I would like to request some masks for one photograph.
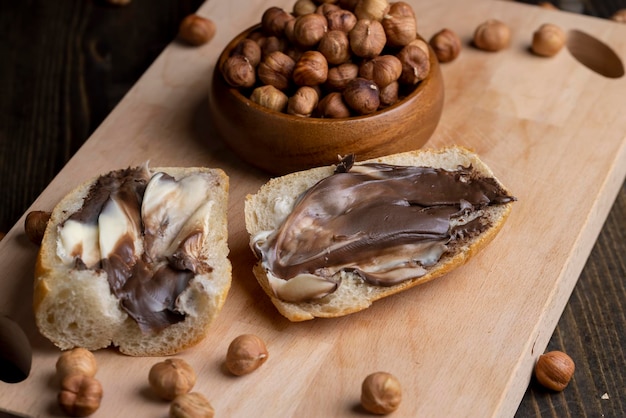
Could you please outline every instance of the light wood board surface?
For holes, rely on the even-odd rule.
[[[507,224],[492,244],[466,265],[446,277],[379,302],[365,311],[338,319],[291,323],[280,316],[258,287],[251,273],[253,258],[243,223],[243,199],[269,178],[265,174],[241,163],[217,139],[207,121],[207,92],[216,57],[232,36],[260,20],[261,13],[272,4],[291,9],[292,1],[207,1],[198,12],[215,20],[219,30],[211,43],[197,49],[173,42],[30,208],[48,211],[69,190],[88,177],[149,160],[153,166],[214,166],[223,168],[231,178],[229,223],[233,284],[229,297],[207,340],[180,355],[195,367],[199,378],[195,389],[208,396],[220,417],[279,417],[362,416],[358,406],[361,380],[372,371],[383,370],[395,374],[403,385],[403,402],[394,416],[412,417],[463,416],[513,416],[526,389],[534,360],[545,348],[626,173],[626,78],[607,78],[578,63],[566,49],[550,60],[536,57],[527,52],[532,33],[541,23],[550,22],[589,33],[611,47],[623,60],[626,55],[626,27],[607,21],[508,2],[445,0],[437,2],[410,1],[417,13],[419,32],[426,38],[445,26],[460,34],[465,46],[458,60],[442,66],[447,95],[442,120],[427,148],[458,144],[473,148],[519,200]],[[59,416],[53,366],[60,352],[37,333],[31,311],[33,270],[37,248],[26,240],[21,220],[0,243],[0,312],[13,317],[26,331],[35,349],[31,377],[19,384],[0,383],[0,409],[36,416]],[[104,395],[101,408],[93,417],[126,416],[167,417],[168,404],[154,398],[147,386],[148,369],[160,358],[128,358],[108,349],[96,352]],[[249,376],[234,378],[223,372],[222,364],[228,343],[241,333],[255,333],[266,340],[271,356],[264,366]],[[477,51],[468,44],[475,27],[490,16],[507,22],[514,32],[511,47],[496,54]]]

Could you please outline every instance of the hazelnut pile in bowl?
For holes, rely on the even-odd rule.
[[[271,6],[262,14],[260,23],[242,32],[229,43],[219,57],[213,77],[209,103],[212,123],[218,134],[234,152],[247,162],[276,175],[338,162],[338,157],[353,154],[361,160],[419,148],[429,139],[439,122],[443,105],[443,82],[437,59],[430,47],[418,34],[416,14],[408,3],[383,0],[297,0],[291,12]]]

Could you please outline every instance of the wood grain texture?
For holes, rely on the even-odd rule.
[[[414,308],[416,315],[394,320],[392,324],[385,321],[399,306],[410,306],[416,294],[404,295],[397,301],[386,303],[369,313],[334,322],[318,322],[295,328],[274,315],[268,302],[263,299],[247,271],[251,256],[241,244],[247,239],[237,230],[231,238],[237,244],[231,257],[241,263],[234,268],[238,279],[222,319],[215,327],[215,336],[196,350],[187,353],[204,380],[203,387],[218,388],[220,411],[224,416],[238,416],[237,411],[270,409],[303,397],[317,400],[319,387],[335,388],[336,397],[323,400],[336,410],[359,415],[354,387],[337,387],[334,381],[354,377],[360,365],[353,362],[356,347],[369,346],[373,352],[368,366],[395,366],[407,369],[406,362],[386,362],[388,335],[371,336],[352,331],[346,335],[353,337],[354,345],[333,347],[333,331],[337,327],[380,329],[395,324],[411,329],[419,327],[421,332],[408,348],[419,353],[424,338],[433,343],[442,342],[426,332],[435,327],[436,317],[455,307],[455,300],[464,290],[471,291],[476,286],[458,275],[435,286],[428,286],[418,298],[430,311]],[[626,189],[622,186],[617,199],[554,333],[547,347],[565,350],[577,361],[577,371],[572,385],[561,394],[546,393],[532,382],[515,415],[520,417],[585,416],[621,417],[625,415],[624,353],[626,320],[624,316],[624,290],[626,277],[624,259],[626,204]],[[67,75],[71,60],[51,66],[50,62],[65,56],[58,51],[70,49],[76,44],[76,37],[66,35],[60,42],[64,46],[39,50],[35,77],[29,78],[18,69],[24,64],[25,51],[34,54],[33,48],[6,52],[13,59],[17,69],[2,68],[3,91],[13,92],[0,99],[7,110],[1,117],[1,151],[3,178],[15,177],[9,185],[27,190],[39,181],[42,189],[49,180],[36,177],[46,173],[48,162],[38,163],[39,147],[46,145],[68,158],[73,152],[63,153],[72,135],[58,135],[60,126],[71,126],[80,131],[82,123],[74,122],[63,125],[59,121],[82,120],[83,104],[93,99],[94,92],[85,94],[92,99],[73,101],[78,95],[67,92],[81,89],[73,84],[81,79]],[[162,60],[155,66],[164,75],[158,79],[167,81],[165,88],[173,103],[163,103],[157,93],[144,83],[129,91],[129,103],[142,102],[141,106],[123,106],[112,114],[94,135],[101,141],[119,131],[115,125],[124,122],[124,131],[133,132],[123,141],[136,140],[139,151],[159,156],[160,161],[185,162],[220,161],[227,170],[236,172],[238,180],[259,182],[263,177],[260,173],[241,168],[241,163],[216,143],[210,144],[207,150],[200,132],[210,129],[203,117],[206,106],[200,93],[192,93],[192,102],[179,112],[171,106],[179,103],[190,87],[201,87],[203,83],[191,83],[168,77],[167,66],[177,59],[188,55],[189,51],[177,47],[170,55],[171,60]],[[470,108],[473,116],[491,115],[486,100],[464,108],[467,103],[461,92],[464,85],[468,95],[481,91],[469,81],[477,75],[473,66],[471,72],[452,84],[450,101],[460,116],[449,119],[451,128],[441,132],[435,141],[445,143],[460,134],[454,130],[460,128],[469,143],[481,136],[490,140],[489,145],[497,148],[496,138],[517,138],[541,134],[540,141],[559,133],[559,123],[566,119],[573,106],[556,111],[550,102],[544,106],[536,99],[529,108],[521,109],[515,100],[505,101],[494,93],[507,84],[504,75],[491,74],[497,88],[484,90],[482,98],[500,99],[507,117],[471,127],[458,122]],[[35,250],[24,240],[19,223],[0,244],[0,264],[5,272],[20,280],[2,281],[2,312],[8,312],[20,319],[21,325],[33,327],[29,314],[30,281]],[[268,364],[252,379],[236,381],[220,373],[221,354],[229,340],[242,330],[270,333],[269,346],[281,347],[270,355],[279,360]],[[39,355],[36,373],[27,389],[0,384],[0,409],[10,404],[3,394],[17,392],[16,398],[35,415],[31,397],[23,398],[27,393],[42,393],[38,408],[43,407],[43,416],[60,415],[54,403],[54,390],[49,366],[59,353],[30,328],[29,335]],[[104,381],[119,383],[130,392],[118,397],[111,396],[107,401],[124,405],[125,410],[135,410],[137,416],[164,414],[165,406],[153,398],[140,382],[144,381],[125,369],[112,370],[106,366],[121,361],[114,352],[98,352],[98,359],[105,368],[99,377]],[[87,172],[97,172],[131,160],[117,149],[88,145],[88,152],[96,158],[92,167],[86,167],[75,160],[68,165],[62,177],[53,182],[54,187],[35,202],[37,207],[48,207]],[[42,25],[49,24],[59,30],[46,32],[49,37],[82,25],[67,25],[73,20],[82,21],[90,7],[101,7],[97,3],[79,2],[68,7],[62,2],[40,15]],[[427,384],[436,385],[448,369],[436,370],[436,358],[415,355],[412,371],[436,376]],[[121,82],[122,76],[100,88],[119,100],[134,81]],[[190,126],[193,132],[177,137],[182,146],[173,148],[159,141],[150,144],[150,138],[161,138],[183,131],[187,132]],[[101,27],[118,28],[108,34],[114,38],[120,36],[119,15],[111,14],[107,20],[100,21]],[[20,13],[16,7],[13,14],[6,14],[3,4],[2,19],[7,15],[11,30],[30,26],[21,24]],[[592,93],[589,103],[572,102],[582,107],[581,114],[590,114],[602,100]],[[137,0],[135,6],[144,4],[141,10],[133,9],[136,16],[168,12]],[[338,374],[322,376],[317,366],[328,363],[343,365]],[[428,298],[446,291],[451,299],[439,307],[429,304]],[[491,255],[465,270],[484,269],[488,272],[496,265],[490,263]],[[538,128],[527,121],[541,114],[542,109],[553,109],[545,116],[548,120]],[[451,400],[445,393],[428,399],[443,410]],[[154,360],[137,358],[132,364],[133,370],[147,370]],[[109,50],[111,55],[134,56],[133,48],[123,53],[124,41]],[[567,81],[594,80],[594,76],[579,70],[573,75],[569,75]],[[243,24],[239,27],[226,29],[215,41],[225,43]],[[126,81],[138,76],[143,70],[137,72],[121,70],[114,61],[109,70],[125,72]],[[581,124],[581,134],[593,138],[609,134],[607,127],[599,133],[588,130]],[[549,256],[535,255],[548,263],[551,257],[560,257],[559,242],[555,243]],[[429,28],[456,24],[433,18],[434,9],[430,14]],[[271,381],[272,376],[280,376],[284,387],[278,392],[275,386],[258,383]],[[509,122],[519,111],[528,119],[518,125]],[[595,29],[606,27],[595,21],[584,20],[585,27]],[[539,84],[531,93],[550,87],[556,78]],[[258,17],[263,8],[254,4],[247,13]],[[12,144],[5,138],[30,138],[31,142]],[[565,227],[546,239],[560,240],[559,233],[569,236]],[[293,364],[303,371],[296,380],[286,378],[294,373]],[[234,190],[233,203],[242,198],[246,190]],[[199,70],[186,67],[185,76],[196,77]],[[497,357],[500,346],[487,347],[488,354]],[[157,29],[142,34],[147,37],[164,35]],[[602,207],[608,211],[613,199],[608,195]],[[297,416],[295,407],[285,410],[284,416]],[[494,161],[497,155],[497,149],[484,151]],[[481,291],[487,291],[490,298],[498,295],[486,287],[480,286]],[[461,327],[459,336],[471,335],[471,330]],[[489,397],[502,386],[484,392],[481,396]],[[26,201],[15,216],[19,217],[32,199]],[[461,366],[461,358],[451,358],[452,366]],[[218,50],[211,47],[201,53],[210,56]],[[487,368],[478,372],[477,377],[491,374]],[[134,119],[125,118],[123,113],[133,110]],[[547,176],[550,171],[550,158],[545,158]],[[497,322],[515,319],[510,313]],[[57,88],[63,78],[67,77],[65,88]],[[243,398],[238,394],[247,392],[257,396]],[[5,80],[29,80],[13,85]],[[152,58],[135,58],[147,65]],[[596,185],[597,179],[588,179],[585,184]],[[155,25],[155,20],[148,20],[140,25]],[[590,215],[595,219],[604,219],[593,211]],[[14,95],[19,91],[29,91],[29,95]],[[448,73],[456,73],[454,66],[448,66]],[[488,341],[506,343],[498,337]],[[308,411],[315,410],[315,405],[308,403]],[[88,133],[96,128],[86,123]],[[530,154],[523,158],[537,158],[541,156]],[[241,315],[251,310],[256,316]],[[7,149],[15,158],[5,157]],[[504,65],[497,57],[488,59],[499,61],[498,65]],[[490,12],[498,13],[502,10],[497,7]],[[501,164],[495,164],[494,169],[501,170]],[[463,347],[460,341],[450,345]],[[552,331],[542,337],[547,341]],[[51,143],[32,145],[45,140]],[[307,352],[306,356],[295,355],[299,352]],[[49,46],[57,40],[47,39]],[[155,42],[153,37],[142,42]],[[11,105],[3,101],[11,97]],[[555,148],[553,157],[561,153]],[[514,408],[504,415],[513,415]],[[565,96],[552,100],[557,103]],[[555,325],[559,315],[552,318]],[[609,399],[601,399],[605,392]],[[75,71],[82,74],[86,68]],[[154,113],[162,117],[155,120]],[[33,190],[32,197],[40,192]],[[525,307],[519,306],[523,315]],[[550,273],[549,268],[540,272]],[[243,12],[232,10],[232,14]],[[169,21],[169,32],[173,30]],[[522,86],[515,93],[520,94]]]

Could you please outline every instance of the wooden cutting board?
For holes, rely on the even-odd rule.
[[[405,393],[396,417],[513,416],[529,382],[534,361],[545,348],[626,173],[626,78],[608,78],[582,65],[566,49],[552,59],[537,58],[527,51],[533,31],[545,21],[586,32],[609,46],[622,60],[626,55],[626,26],[607,21],[510,2],[447,0],[436,2],[411,1],[417,13],[419,31],[426,39],[445,26],[455,31],[464,39],[463,51],[456,61],[443,65],[446,99],[442,122],[426,147],[460,144],[474,149],[519,199],[507,224],[493,243],[466,265],[446,277],[379,302],[366,311],[338,319],[291,323],[278,315],[251,275],[252,258],[243,222],[243,196],[256,190],[269,176],[242,163],[225,148],[207,121],[207,93],[216,58],[231,37],[260,20],[261,13],[272,4],[291,10],[293,1],[209,0],[198,12],[215,20],[219,30],[211,43],[196,49],[174,42],[168,47],[33,205],[31,209],[48,210],[82,179],[147,160],[154,166],[221,166],[232,178],[229,219],[233,285],[226,303],[207,340],[180,355],[193,365],[198,375],[196,390],[206,394],[220,417],[318,417],[363,415],[358,406],[361,382],[367,374],[381,369],[397,375]],[[33,267],[37,249],[24,236],[21,220],[0,243],[0,312],[16,319],[27,332],[35,351],[31,376],[20,384],[0,384],[0,409],[36,416],[59,416],[53,374],[59,351],[37,333],[31,311]],[[168,404],[155,399],[147,387],[148,370],[160,358],[129,358],[107,349],[95,353],[100,367],[97,376],[104,386],[104,400],[95,417],[126,416],[167,417]],[[223,373],[222,364],[228,343],[241,333],[255,333],[266,340],[271,356],[264,366],[251,375],[235,378]],[[512,46],[500,53],[486,53],[469,45],[474,28],[486,18],[498,18],[512,27]],[[599,71],[612,65],[600,59]]]

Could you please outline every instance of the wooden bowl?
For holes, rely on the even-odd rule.
[[[258,24],[241,33],[228,44],[219,57],[213,76],[209,100],[211,122],[221,139],[240,157],[248,163],[271,173],[280,175],[319,166],[337,163],[339,157],[354,153],[358,161],[420,148],[427,142],[438,124],[442,113],[444,92],[443,81],[438,61],[432,49],[430,55],[431,73],[406,97],[392,106],[369,115],[339,119],[299,117],[270,110],[251,101],[238,90],[225,82],[219,69],[234,47],[251,32],[258,29]]]

